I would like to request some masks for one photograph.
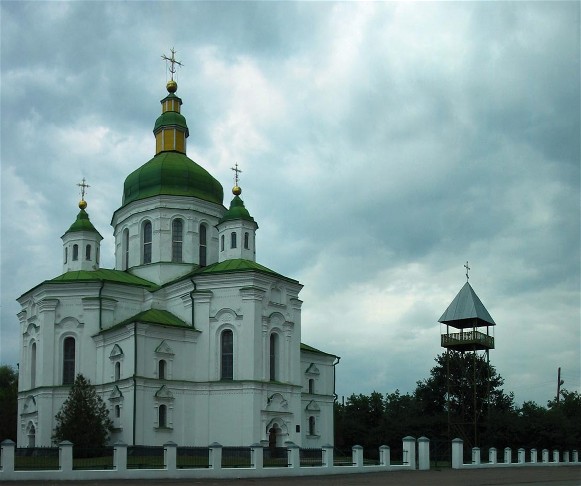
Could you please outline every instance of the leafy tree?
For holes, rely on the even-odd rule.
[[[14,368],[8,365],[0,365],[0,442],[7,439],[16,441],[17,437],[18,406],[17,402],[18,396],[18,373]]]
[[[113,427],[106,405],[96,392],[94,388],[82,374],[78,374],[76,377],[68,397],[56,417],[57,424],[52,438],[56,442],[67,440],[71,442],[80,449],[104,446]]]

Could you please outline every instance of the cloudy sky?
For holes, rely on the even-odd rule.
[[[86,199],[91,220],[103,236],[102,267],[113,267],[112,212],[120,206],[124,178],[154,155],[153,123],[159,114],[168,73],[161,57],[174,47],[183,66],[177,78],[190,131],[187,153],[223,183],[228,205],[235,161],[242,169],[243,200],[259,224],[257,261],[304,284],[302,341],[339,356],[337,394],[413,391],[416,381],[427,377],[441,348],[439,318],[466,280],[464,263],[470,261],[470,282],[497,323],[491,361],[519,402],[532,399],[543,405],[555,395],[558,366],[569,390],[580,390],[580,4],[576,2],[315,3],[299,2],[3,2],[1,9],[1,304],[0,363],[17,363],[19,331],[15,298],[42,281],[62,272],[60,237],[77,216],[78,183],[85,176],[90,186]]]

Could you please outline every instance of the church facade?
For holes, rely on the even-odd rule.
[[[333,444],[333,412],[336,356],[301,343],[301,284],[256,262],[256,233],[258,226],[242,201],[237,176],[229,209],[223,205],[223,187],[210,173],[186,156],[186,142],[189,134],[174,79],[167,83],[167,96],[161,101],[162,113],[154,125],[156,155],[125,179],[121,206],[114,213],[111,221],[115,242],[115,269],[99,268],[101,233],[91,224],[83,194],[77,218],[63,236],[63,274],[34,287],[17,299],[20,304],[21,354],[19,371],[18,446],[49,446],[57,413],[67,397],[75,376],[80,373],[89,379],[107,405],[114,424],[111,442],[122,441],[128,444],[160,445],[170,440],[180,445],[206,446],[214,441],[228,447],[255,444],[281,446],[289,440],[305,448]]]

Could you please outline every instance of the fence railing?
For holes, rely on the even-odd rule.
[[[0,482],[7,480],[90,480],[192,478],[242,478],[305,475],[304,468],[309,468],[307,475],[347,474],[396,470],[426,470],[431,468],[430,455],[432,448],[427,438],[404,437],[400,454],[392,461],[390,448],[382,445],[376,453],[354,445],[350,452],[335,450],[330,444],[319,448],[301,448],[291,442],[286,442],[284,448],[265,448],[258,443],[248,447],[224,447],[214,442],[207,447],[178,447],[173,441],[160,446],[130,446],[120,443],[104,449],[75,449],[72,443],[65,441],[60,443],[58,448],[16,448],[14,442],[8,440],[0,443]],[[580,465],[578,451],[541,450],[543,451],[518,449],[515,456],[512,449],[497,450],[491,447],[486,455],[477,448],[472,449],[471,463],[464,464],[463,442],[456,438],[452,443],[451,463],[454,468],[550,465],[555,466]],[[488,459],[486,463],[481,460],[485,455]]]
[[[14,456],[14,470],[59,470],[59,447],[32,447],[30,448],[16,448]]]

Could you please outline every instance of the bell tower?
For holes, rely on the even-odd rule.
[[[445,326],[445,332],[441,332],[441,346],[446,349],[448,432],[450,440],[456,437],[462,438],[466,444],[472,447],[478,446],[480,429],[485,425],[485,416],[488,412],[490,388],[490,370],[489,353],[495,346],[494,338],[490,333],[496,324],[483,304],[469,283],[469,272],[470,268],[466,262],[466,282],[438,321]]]

